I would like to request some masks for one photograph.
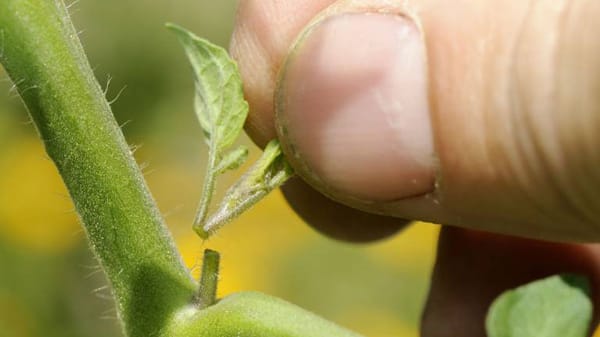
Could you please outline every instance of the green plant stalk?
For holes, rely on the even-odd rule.
[[[273,190],[279,187],[295,174],[293,170],[284,157],[278,140],[273,140],[266,145],[262,155],[234,185],[229,188],[221,202],[220,206],[210,218],[206,221],[201,229],[196,231],[201,237],[206,239],[227,223],[231,221],[256,204]]]
[[[157,336],[177,310],[190,303],[196,295],[197,287],[184,266],[143,179],[142,175],[111,112],[110,108],[85,56],[76,32],[69,19],[67,10],[61,0],[0,0],[0,61],[15,84],[33,119],[49,155],[55,163],[72,197],[94,251],[110,280],[116,299],[118,311],[128,337]]]
[[[197,233],[202,231],[202,226],[206,219],[208,214],[209,207],[212,201],[213,196],[216,188],[216,176],[215,172],[216,162],[216,152],[215,145],[211,143],[209,150],[208,157],[209,159],[207,164],[206,175],[204,178],[202,195],[199,204],[196,217],[194,218],[193,228]]]
[[[207,249],[204,252],[202,269],[200,282],[199,293],[200,308],[206,308],[216,303],[217,285],[218,285],[220,257],[219,253],[213,250]]]

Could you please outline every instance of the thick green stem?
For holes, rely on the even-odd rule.
[[[208,251],[200,291],[183,265],[131,153],[86,59],[65,7],[61,0],[0,0],[0,61],[13,81],[27,106],[45,144],[49,156],[53,159],[69,190],[92,246],[113,287],[120,318],[129,337],[219,337],[242,336],[287,337],[361,337],[281,300],[254,293],[242,293],[229,296],[202,311],[197,303],[199,297],[204,307],[214,302],[219,254]]]
[[[48,153],[55,163],[68,188],[95,252],[106,272],[113,287],[119,312],[129,336],[157,336],[177,309],[191,303],[196,293],[196,285],[183,265],[158,211],[99,85],[94,77],[64,5],[61,0],[0,0],[0,60],[23,98],[44,142]]]

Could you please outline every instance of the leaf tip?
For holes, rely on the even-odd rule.
[[[174,23],[170,22],[166,22],[165,25],[165,26],[168,30],[176,32],[178,31],[182,31],[184,30],[183,27],[180,26]]]
[[[187,30],[183,27],[177,24],[169,22],[165,23],[166,28],[177,36],[180,40],[181,41],[185,41],[186,39],[190,39],[194,37],[192,33]]]
[[[485,324],[487,333],[489,337],[512,336],[530,336],[531,334],[522,334],[523,331],[545,331],[544,336],[549,337],[582,337],[586,335],[592,316],[593,307],[589,294],[589,280],[584,276],[569,274],[562,274],[535,281],[503,293],[492,303],[487,315]]]

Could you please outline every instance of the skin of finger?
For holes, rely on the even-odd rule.
[[[597,174],[589,172],[590,167],[597,167],[597,155],[587,150],[595,140],[588,128],[572,126],[576,124],[587,124],[598,129],[598,100],[581,109],[571,102],[578,97],[587,98],[597,84],[579,85],[582,81],[597,83],[597,76],[586,74],[573,65],[600,53],[597,43],[582,52],[587,38],[569,32],[583,23],[593,20],[589,13],[599,13],[599,5],[584,1],[534,1],[436,2],[434,7],[418,9],[426,37],[430,69],[431,111],[439,160],[438,187],[434,194],[416,202],[440,203],[432,207],[420,205],[416,207],[403,201],[381,207],[379,211],[400,214],[422,209],[428,214],[414,214],[414,218],[433,216],[432,220],[463,226],[544,239],[567,241],[598,241],[598,188],[589,193],[582,185],[595,186]],[[586,64],[593,69],[599,63],[590,61]],[[559,72],[568,80],[556,80]]]
[[[596,24],[595,14],[600,13],[599,4],[582,1],[466,1],[416,0],[399,2],[354,0],[336,2],[317,15],[318,11],[333,2],[329,1],[300,1],[291,6],[249,1],[241,8],[232,50],[238,59],[247,84],[247,94],[253,108],[247,130],[259,145],[273,135],[272,95],[278,71],[294,37],[312,17],[352,11],[377,11],[390,6],[400,9],[422,27],[428,52],[431,114],[439,163],[436,190],[422,197],[383,203],[364,203],[333,193],[322,186],[313,186],[336,200],[364,211],[488,230],[536,238],[569,241],[591,241],[600,239],[600,234],[595,219],[599,216],[598,173],[590,169],[599,163],[593,144],[598,144],[597,130],[600,125],[597,96],[592,94],[598,86],[598,79],[575,66],[586,60],[590,67],[598,67],[598,62],[591,56],[600,54],[598,43],[582,43],[592,38],[576,28],[583,23],[589,26]],[[267,10],[260,14],[261,6],[278,8],[280,12]],[[257,29],[253,34],[248,27],[276,27],[280,29]],[[556,100],[548,100],[551,92],[558,92]],[[574,132],[569,127],[579,127],[583,132]],[[557,82],[556,73],[567,80]],[[309,10],[296,12],[295,6]]]
[[[274,122],[273,96],[279,69],[293,42],[304,27],[320,12],[336,1],[332,0],[311,0],[289,1],[267,0],[243,0],[239,2],[234,31],[231,38],[230,54],[237,60],[244,83],[245,96],[250,106],[250,111],[245,127],[247,132],[256,144],[263,147],[272,139],[276,137]]]
[[[238,62],[244,81],[244,90],[251,109],[245,128],[247,132],[257,145],[263,146],[270,140],[276,137],[274,126],[273,98],[276,79],[279,68],[294,40],[304,27],[320,12],[335,1],[307,0],[294,2],[263,0],[244,0],[240,2],[230,49],[231,54]],[[333,201],[310,187],[299,178],[286,183],[282,190],[286,199],[298,215],[317,231],[333,239],[358,243],[371,242],[385,238],[398,232],[409,223],[405,220],[366,213]]]
[[[410,222],[402,219],[371,214],[354,209],[331,200],[313,189],[299,178],[295,178],[283,185],[282,192],[296,213],[302,217],[304,221],[320,233],[337,240],[358,243],[367,243],[383,239],[397,233],[407,226]]]
[[[517,238],[449,227],[442,229],[438,246],[437,259],[432,278],[432,283],[425,310],[422,319],[422,337],[433,337],[459,336],[466,337],[485,337],[484,324],[487,311],[493,300],[504,291],[544,277],[561,273],[575,273],[588,276],[592,286],[592,296],[595,309],[600,303],[598,288],[600,281],[600,245],[581,245],[554,243]],[[596,309],[593,326],[598,324],[598,313]]]

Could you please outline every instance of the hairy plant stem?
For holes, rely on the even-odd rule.
[[[212,305],[215,301],[218,261],[218,253],[207,252],[200,290],[184,266],[143,179],[99,85],[94,77],[62,0],[0,0],[0,61],[15,84],[33,119],[49,155],[55,163],[67,187],[82,221],[91,245],[112,284],[120,320],[128,337],[219,337],[242,336],[281,337],[361,337],[282,300],[258,293],[246,292],[231,295]]]
[[[69,19],[67,10],[61,0],[0,0],[0,61],[15,84],[33,119],[49,155],[55,163],[72,197],[94,251],[107,274],[114,291],[119,314],[128,336],[137,337],[160,336],[161,331],[177,310],[194,301],[198,288],[184,266],[137,166],[99,85],[95,79],[75,30]]]
[[[207,249],[204,252],[202,271],[200,282],[199,292],[200,308],[206,308],[216,303],[217,286],[219,277],[219,269],[220,257],[219,253],[213,250]]]
[[[209,147],[208,160],[206,172],[206,176],[204,178],[202,193],[197,212],[193,225],[194,231],[202,237],[206,239],[203,235],[203,227],[207,217],[209,208],[216,188],[216,179],[217,175],[215,172],[216,164],[216,145],[211,142]]]

